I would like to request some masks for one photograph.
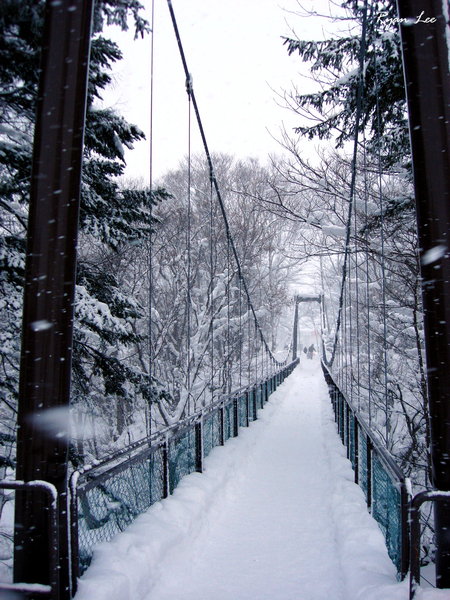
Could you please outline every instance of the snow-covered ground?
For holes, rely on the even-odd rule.
[[[367,511],[362,491],[353,481],[353,471],[337,434],[326,387],[321,375],[319,360],[303,362],[272,396],[257,420],[223,447],[215,448],[206,460],[205,473],[186,476],[170,498],[156,504],[111,542],[98,547],[92,564],[80,581],[76,600],[328,600],[406,600],[409,596],[407,582],[397,583],[395,569],[388,556],[380,530]],[[417,600],[449,599],[448,591],[427,590],[417,593]]]

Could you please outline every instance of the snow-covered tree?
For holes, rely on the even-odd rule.
[[[100,0],[95,7],[82,180],[76,321],[75,327],[73,395],[75,403],[88,402],[92,388],[96,389],[108,411],[116,401],[126,400],[128,395],[149,388],[146,372],[124,363],[127,348],[139,339],[130,324],[143,309],[135,300],[122,292],[109,263],[98,259],[101,253],[115,254],[126,242],[141,242],[149,237],[151,222],[151,206],[164,197],[163,191],[122,189],[118,180],[124,169],[124,146],[130,147],[145,136],[137,126],[129,123],[113,110],[98,105],[102,92],[111,81],[110,70],[113,64],[121,58],[121,52],[115,43],[102,35],[105,24],[115,24],[125,28],[130,17],[137,36],[148,32],[148,23],[140,16],[141,6],[136,0]],[[14,437],[17,394],[25,247],[33,133],[39,74],[39,65],[45,1],[4,0],[0,8],[0,204],[0,315],[2,326],[0,334],[1,402],[1,435],[4,442],[1,464],[13,466],[14,458],[11,443]]]
[[[330,321],[336,320],[340,307],[341,331],[336,338],[339,354],[334,369],[381,439],[416,486],[427,485],[429,468],[428,404],[424,362],[421,293],[406,103],[399,33],[395,24],[396,4],[391,0],[362,3],[355,0],[346,0],[332,6],[335,33],[322,40],[284,39],[289,55],[297,55],[309,64],[316,89],[306,94],[296,89],[284,94],[287,105],[299,115],[299,124],[292,135],[285,131],[282,142],[291,155],[280,170],[278,188],[292,192],[284,206],[272,195],[273,210],[301,223],[313,254],[329,255],[323,261],[326,292]],[[324,154],[318,162],[308,162],[302,157],[301,144],[314,138],[333,139],[340,158]],[[351,165],[350,147],[359,126],[359,144],[355,166]],[[340,295],[344,253],[347,257],[346,283]],[[335,339],[332,325],[326,339],[330,350]],[[352,168],[356,168],[353,191],[351,187]],[[358,87],[361,95],[360,111],[357,110]],[[346,249],[347,226],[350,230],[349,244]],[[364,21],[365,4],[369,10]]]
[[[140,258],[129,248],[136,260],[134,268],[146,276],[137,278],[138,298],[143,305],[151,304],[151,323],[144,319],[136,321],[136,332],[151,330],[151,358],[146,347],[142,348],[139,359],[152,365],[152,373],[165,393],[153,398],[153,418],[157,425],[170,423],[223,394],[244,386],[262,376],[263,362],[268,360],[255,329],[254,320],[226,232],[217,197],[211,186],[208,168],[204,157],[194,156],[191,160],[191,170],[189,179],[187,161],[164,176],[160,182],[173,197],[155,208],[154,214],[157,219],[151,246],[152,274],[150,296],[148,282],[150,247]],[[266,184],[268,173],[255,161],[236,161],[228,155],[216,155],[213,159],[233,238],[242,270],[259,323],[272,350],[276,351],[280,342],[275,333],[286,308],[292,318],[289,302],[289,284],[292,268],[297,263],[282,252],[288,243],[288,226],[281,227],[278,220],[248,199],[247,192],[255,193]],[[285,358],[286,350],[282,345],[281,353]]]
[[[355,0],[344,0],[338,4],[330,3],[332,10],[328,18],[334,22],[336,33],[325,40],[302,40],[294,38],[283,38],[290,55],[298,55],[309,64],[311,74],[319,84],[314,92],[305,94],[296,89],[284,95],[289,107],[298,113],[300,122],[295,132],[309,138],[334,139],[337,147],[341,148],[345,142],[354,138],[356,124],[357,90],[360,82],[359,59],[363,36],[362,31],[364,4]],[[410,153],[400,36],[395,24],[396,4],[394,0],[377,0],[369,3],[366,24],[364,57],[362,106],[360,128],[366,132],[366,148],[375,155],[379,154],[386,167],[410,162]]]

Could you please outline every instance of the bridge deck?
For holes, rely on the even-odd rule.
[[[326,387],[317,360],[305,360],[273,395],[257,421],[224,447],[215,449],[207,459],[205,474],[192,474],[184,479],[172,497],[154,506],[125,532],[99,550],[92,566],[81,580],[76,600],[230,600],[350,600],[361,598],[368,600],[399,600],[407,598],[407,585],[395,583],[395,570],[387,555],[382,535],[377,525],[368,514],[361,490],[353,482],[353,473],[336,432]]]

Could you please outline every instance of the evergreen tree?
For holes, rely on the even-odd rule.
[[[164,191],[122,189],[117,178],[124,173],[124,146],[130,148],[145,135],[137,126],[129,123],[113,110],[96,106],[102,93],[111,80],[110,69],[122,56],[117,44],[101,35],[105,25],[115,24],[126,30],[131,16],[136,36],[149,32],[148,22],[140,16],[142,5],[135,0],[98,0],[95,8],[89,80],[80,216],[80,237],[74,354],[74,375],[73,396],[78,401],[84,400],[92,384],[104,398],[127,401],[132,394],[149,394],[148,376],[139,366],[123,363],[126,348],[142,339],[134,332],[133,321],[143,315],[138,303],[123,292],[114,273],[110,271],[108,262],[98,260],[99,252],[112,254],[129,242],[142,242],[148,238],[151,226],[151,206],[165,197]],[[13,452],[11,446],[14,434],[17,396],[26,231],[34,119],[38,85],[41,40],[45,2],[32,0],[4,0],[0,8],[0,314],[2,324],[0,335],[0,410],[2,425],[0,441],[6,447],[0,464],[13,465]]]
[[[295,132],[311,138],[328,139],[335,136],[337,148],[355,137],[357,91],[359,83],[359,56],[362,38],[361,28],[363,19],[364,3],[353,0],[346,0],[340,3],[345,12],[344,20],[354,23],[347,35],[339,35],[323,41],[283,38],[289,54],[298,53],[303,60],[311,63],[310,70],[313,76],[320,77],[321,91],[302,95],[295,92],[289,94],[289,102],[299,114],[313,120],[314,124],[300,125]],[[370,3],[367,16],[366,47],[364,55],[362,112],[360,126],[365,129],[368,137],[367,148],[376,155],[380,152],[383,165],[387,167],[408,163],[410,154],[404,82],[401,55],[401,40],[394,21],[396,14],[395,0],[378,0]]]
[[[428,404],[424,358],[420,275],[405,88],[401,55],[401,40],[396,23],[397,13],[395,0],[377,0],[368,4],[362,74],[362,99],[360,119],[360,147],[356,163],[355,204],[351,233],[348,281],[346,291],[354,312],[359,308],[359,333],[365,333],[356,341],[357,330],[349,332],[350,349],[344,349],[343,370],[351,380],[357,376],[350,355],[358,345],[358,401],[363,414],[371,403],[372,428],[387,447],[418,490],[427,486],[430,467],[429,455]],[[353,140],[356,132],[357,94],[361,79],[359,61],[362,39],[364,1],[344,0],[340,3],[340,18],[347,23],[349,33],[321,41],[284,38],[289,55],[297,53],[308,63],[314,79],[320,83],[320,89],[313,93],[299,94],[295,91],[286,96],[288,103],[304,120],[294,132],[309,139],[335,139],[336,148],[345,148],[345,143]],[[313,167],[300,156],[298,142],[286,136],[285,144],[293,157],[283,170],[287,182],[296,184],[301,200],[292,207],[282,208],[323,230],[324,236],[317,235],[320,244],[332,237],[332,250],[342,245],[336,260],[330,251],[329,304],[334,304],[336,319],[338,303],[336,288],[342,275],[342,266],[338,256],[344,254],[345,242],[335,225],[346,225],[351,174],[349,165],[344,179],[328,159]],[[305,190],[314,190],[312,215],[307,215],[309,207]],[[366,288],[355,289],[360,278],[368,281]],[[430,537],[428,532],[423,545],[427,553]],[[323,223],[334,219],[333,227],[323,227]]]

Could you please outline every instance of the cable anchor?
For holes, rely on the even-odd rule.
[[[189,73],[186,78],[185,87],[186,85],[186,91],[189,97],[191,97],[193,90],[193,82],[192,75],[193,74]]]

